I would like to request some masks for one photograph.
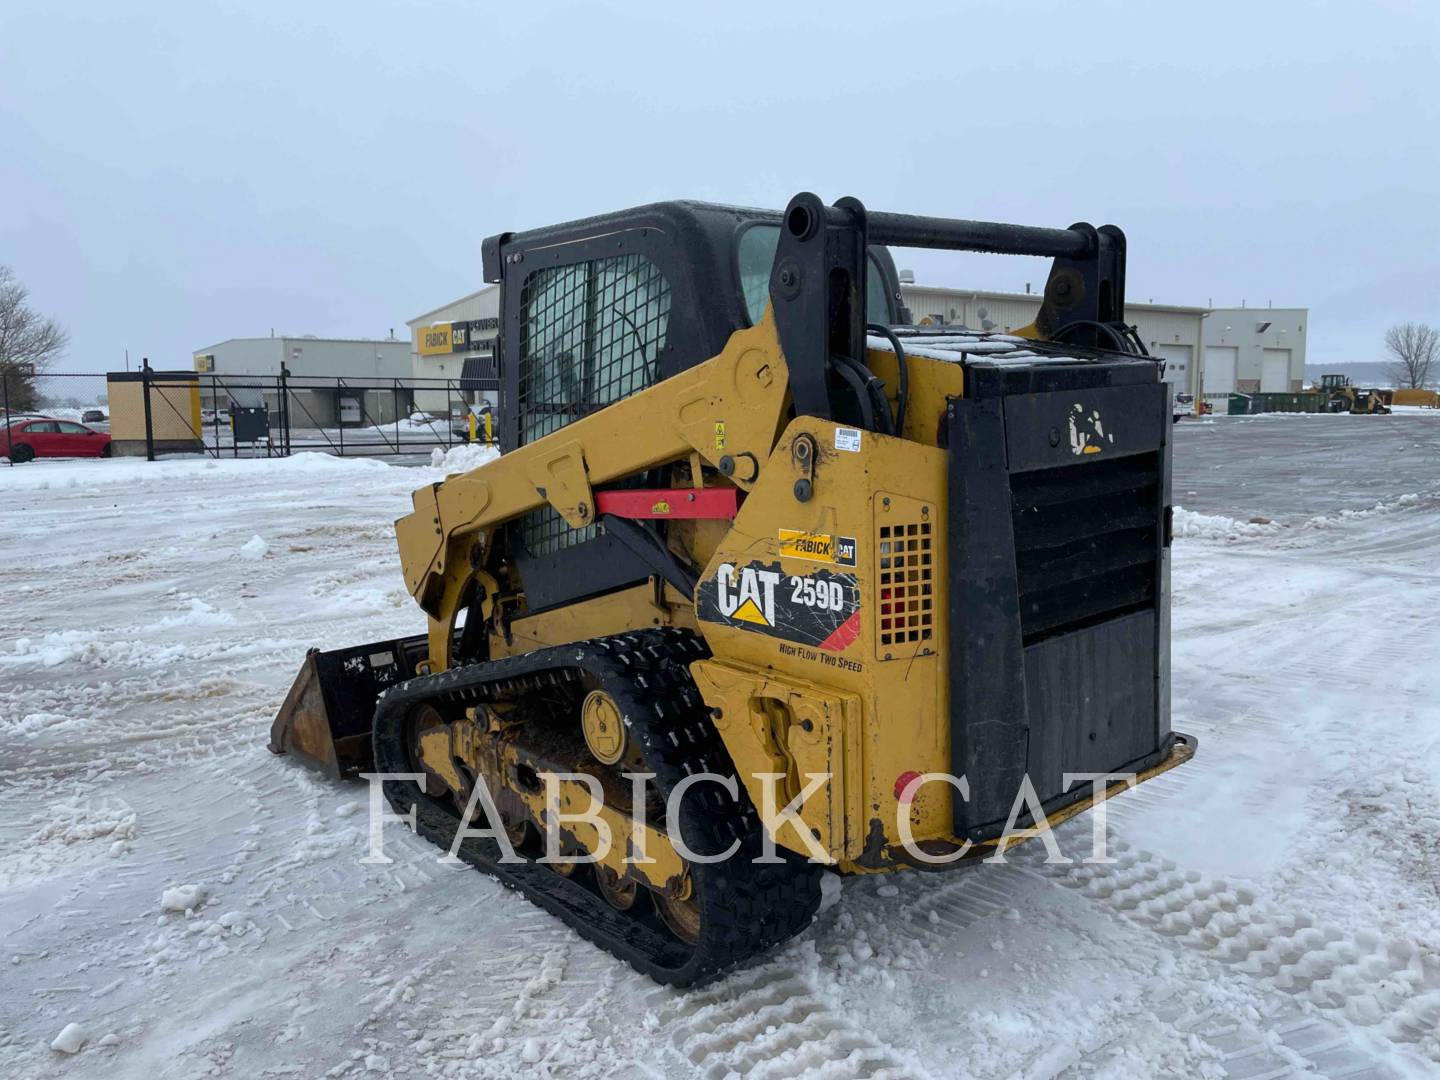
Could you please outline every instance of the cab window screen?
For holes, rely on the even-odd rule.
[[[528,275],[522,288],[517,404],[520,443],[529,444],[586,415],[659,381],[659,355],[666,343],[671,301],[670,285],[656,265],[640,254],[629,254],[539,270]],[[534,555],[544,555],[593,537],[596,528],[572,529],[549,507],[524,516],[520,524],[526,547]]]
[[[751,326],[761,320],[769,303],[769,280],[779,239],[779,226],[755,225],[746,228],[741,235],[738,247],[739,274],[742,294]],[[887,291],[883,275],[873,257],[868,257],[866,290],[867,322],[889,325],[891,321],[886,301]]]
[[[659,380],[659,354],[665,346],[671,302],[670,285],[650,259],[633,254],[538,270],[528,276],[522,289],[521,340],[518,362],[518,405],[521,443],[530,443],[597,409],[619,400]]]

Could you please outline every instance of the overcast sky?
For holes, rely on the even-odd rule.
[[[35,303],[71,329],[71,349],[57,369],[104,370],[145,354],[156,367],[190,367],[194,349],[231,337],[280,333],[351,337],[405,335],[404,320],[480,287],[482,237],[673,196],[780,207],[798,190],[859,197],[870,208],[1062,226],[1078,220],[1118,223],[1129,235],[1129,299],[1199,305],[1309,306],[1309,363],[1378,360],[1383,328],[1406,318],[1440,323],[1440,3],[963,3],[763,4],[442,2],[377,5],[319,0],[152,4],[3,0],[0,4],[0,258],[29,283]],[[1045,273],[1028,261],[896,252],[922,283],[1017,290]]]

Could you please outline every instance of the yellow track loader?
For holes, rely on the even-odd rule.
[[[1098,796],[1187,761],[1195,741],[1171,730],[1169,701],[1170,399],[1159,368],[1124,321],[1124,235],[1112,226],[1051,229],[873,212],[849,197],[829,206],[803,192],[781,212],[672,201],[485,241],[484,280],[501,285],[502,457],[419,490],[396,532],[405,583],[428,620],[425,634],[309,655],[272,729],[271,746],[339,778],[380,771],[396,812],[415,811],[419,830],[655,979],[683,986],[708,979],[806,928],[820,901],[820,875],[956,868],[1002,852],[1018,829],[1046,827],[1089,807]],[[1012,336],[911,323],[887,245],[1037,255],[1055,260],[1033,325]]]

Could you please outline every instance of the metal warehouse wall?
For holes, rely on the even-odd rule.
[[[1040,307],[1041,296],[960,291],[915,285],[902,285],[902,294],[917,324],[926,316],[948,323],[961,323],[977,329],[982,325],[981,308],[997,332],[1010,332],[1032,323]],[[1130,303],[1126,308],[1127,318],[1136,325],[1138,334],[1152,354],[1166,361],[1165,378],[1178,388],[1198,393],[1203,309]]]
[[[328,339],[305,337],[230,339],[195,351],[195,357],[214,355],[213,374],[219,376],[233,375],[278,376],[282,360],[287,364],[290,374],[297,376],[343,377],[361,379],[407,377],[411,376],[410,343],[406,340],[377,340]]]
[[[309,338],[284,338],[282,342],[286,361],[291,375],[381,379],[408,378],[412,375],[410,342],[404,339],[375,341]]]
[[[498,316],[499,287],[492,285],[475,293],[422,314],[407,322],[413,334],[415,329],[438,322],[469,321]]]
[[[240,375],[279,376],[281,360],[284,356],[284,340],[280,338],[252,338],[248,339],[233,339],[197,350],[195,356],[211,355],[215,357],[213,373],[217,375]]]
[[[970,294],[958,294],[950,290],[931,289],[920,286],[902,285],[902,295],[917,324],[927,315],[937,321],[980,328],[981,322],[980,309],[985,308],[987,319],[996,324],[996,331],[1008,332],[1032,323],[1039,306],[1040,298],[986,296],[982,293]]]
[[[1213,394],[1298,391],[1304,384],[1308,309],[1236,308],[1216,308],[1205,321],[1205,393]]]

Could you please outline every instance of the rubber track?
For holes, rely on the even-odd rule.
[[[736,855],[722,862],[690,867],[701,910],[701,938],[693,948],[679,941],[654,919],[618,912],[579,881],[536,862],[501,864],[499,846],[485,838],[466,838],[457,851],[460,858],[520,892],[585,937],[661,983],[684,987],[706,982],[808,927],[819,905],[821,869],[779,848],[783,864],[754,864],[753,857],[761,852],[761,824],[742,783],[738,803],[716,783],[699,783],[686,791],[680,815],[681,833],[690,849],[700,855],[719,854],[740,840]],[[451,717],[464,707],[495,700],[514,700],[567,683],[599,685],[614,698],[661,794],[667,796],[683,777],[700,771],[733,777],[735,769],[686,666],[709,655],[700,637],[688,631],[665,628],[645,630],[544,649],[410,680],[381,695],[374,719],[374,749],[378,772],[413,772],[404,743],[404,717],[417,704],[429,703]],[[383,788],[392,807],[402,815],[415,806],[418,832],[448,851],[460,822],[452,805],[426,795],[410,781],[386,781]]]

